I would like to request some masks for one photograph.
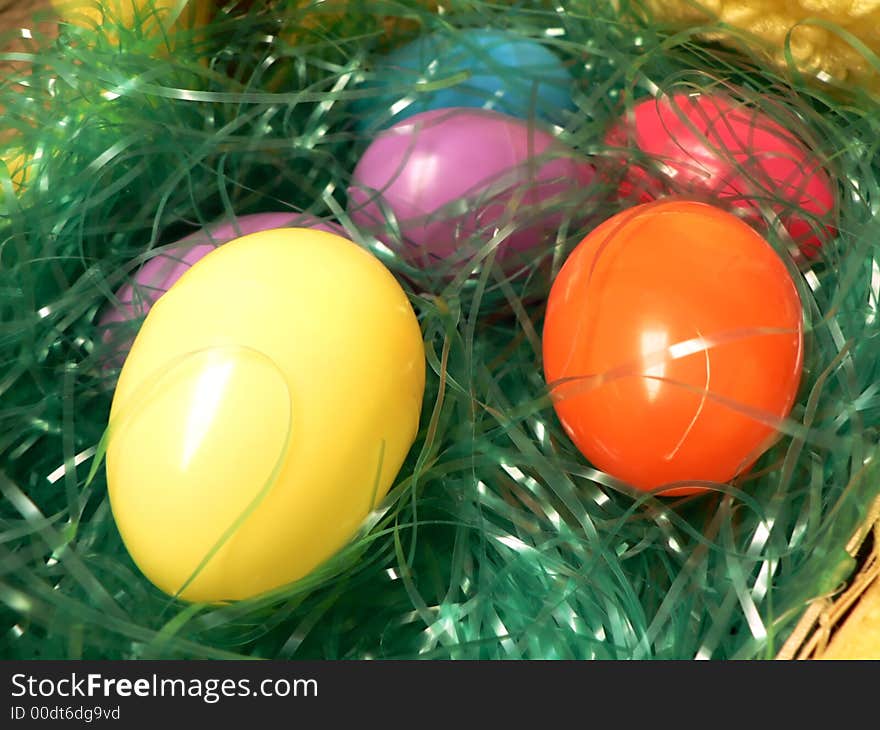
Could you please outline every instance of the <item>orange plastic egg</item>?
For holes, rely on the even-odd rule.
[[[762,237],[736,217],[705,203],[670,201],[638,206],[616,215],[591,232],[570,255],[551,289],[543,332],[544,369],[556,411],[567,434],[595,467],[642,490],[658,489],[663,495],[684,494],[708,488],[699,482],[726,482],[745,471],[778,438],[778,425],[790,412],[798,391],[803,363],[803,321],[801,300],[783,261]]]

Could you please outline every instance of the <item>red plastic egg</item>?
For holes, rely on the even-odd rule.
[[[667,190],[679,195],[715,199],[746,210],[750,221],[761,221],[761,207],[774,213],[798,247],[806,256],[815,256],[824,242],[834,235],[835,197],[831,181],[816,154],[794,135],[761,111],[741,104],[720,93],[678,93],[656,99],[647,99],[636,104],[632,116],[617,123],[606,136],[606,142],[613,146],[634,146],[656,163],[643,165],[629,159],[621,193],[645,203],[658,198]]]
[[[594,466],[644,491],[676,484],[663,494],[683,494],[708,488],[695,482],[726,482],[746,471],[779,435],[775,425],[791,411],[801,379],[803,351],[802,305],[794,283],[780,257],[764,239],[740,219],[716,207],[697,202],[673,201],[640,205],[616,215],[591,232],[570,255],[551,288],[543,334],[544,369],[556,411],[567,434]]]

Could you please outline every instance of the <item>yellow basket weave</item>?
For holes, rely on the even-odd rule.
[[[775,63],[784,69],[788,64],[786,49],[799,70],[820,80],[834,80],[848,85],[880,90],[880,66],[876,56],[880,51],[880,0],[640,0],[630,5],[644,7],[650,18],[662,23],[683,28],[704,25],[717,26],[703,34],[704,39],[736,44],[743,40],[743,35],[729,30],[741,31]]]
[[[781,659],[880,659],[880,499],[876,499],[866,521],[853,535],[846,548],[851,557],[863,556],[859,570],[845,588],[835,595],[819,597],[809,607],[777,657]]]

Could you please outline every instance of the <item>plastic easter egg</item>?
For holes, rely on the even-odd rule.
[[[580,210],[594,174],[592,166],[575,158],[573,153],[550,134],[528,123],[497,112],[465,108],[425,111],[380,133],[358,161],[349,193],[349,214],[356,225],[425,267],[449,257],[467,259],[493,238],[496,228],[514,231],[499,244],[498,259],[518,260],[555,237],[560,223]]]
[[[471,107],[493,110],[524,119],[535,118],[556,123],[564,122],[566,114],[574,109],[572,94],[573,79],[562,60],[543,43],[508,31],[473,28],[424,35],[376,60],[365,88],[372,88],[376,93],[354,105],[360,129],[385,127],[424,111],[453,107]]]
[[[834,233],[835,196],[830,179],[817,156],[800,140],[759,110],[737,103],[721,93],[707,94],[678,93],[657,99],[647,99],[636,104],[631,118],[620,121],[606,136],[610,145],[634,146],[654,160],[657,165],[640,165],[628,157],[623,193],[636,196],[643,202],[659,198],[667,189],[677,194],[721,201],[743,209],[752,223],[762,220],[759,209],[767,208],[777,216],[801,252],[812,257]]]
[[[161,250],[158,255],[148,260],[135,274],[132,280],[120,287],[115,296],[118,304],[105,309],[98,326],[104,343],[112,342],[113,362],[120,367],[134,339],[134,327],[141,322],[155,302],[195,263],[217,247],[241,236],[269,229],[287,227],[306,227],[333,233],[342,233],[338,226],[300,213],[268,212],[222,220]]]
[[[671,485],[663,494],[682,494],[708,488],[700,482],[725,483],[748,469],[779,435],[776,426],[791,412],[802,374],[803,342],[802,306],[794,283],[781,259],[761,236],[736,216],[704,203],[672,201],[641,205],[617,214],[590,233],[569,256],[551,289],[543,332],[544,371],[559,419],[570,438],[595,467],[639,489],[652,490]]]
[[[425,380],[425,355],[420,328],[407,296],[389,271],[370,253],[338,235],[309,229],[284,228],[247,235],[211,252],[192,267],[151,309],[123,368],[113,399],[106,454],[107,481],[113,514],[127,549],[144,574],[161,589],[193,602],[245,599],[302,578],[345,546],[387,492],[416,436]]]
[[[189,29],[199,27],[207,23],[215,9],[213,0],[50,0],[61,21],[85,28],[100,29],[110,37],[110,29],[114,27],[137,28],[146,36],[167,33],[176,29]]]

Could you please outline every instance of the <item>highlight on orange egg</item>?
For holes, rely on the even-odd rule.
[[[796,398],[802,373],[804,340],[801,302],[794,282],[781,258],[761,236],[736,217],[709,204],[683,201],[644,204],[619,213],[588,234],[565,263],[553,285],[547,307],[543,335],[544,370],[555,409],[566,433],[594,466],[640,490],[657,490],[666,496],[704,491],[744,473],[778,437],[778,424],[788,416]]]

